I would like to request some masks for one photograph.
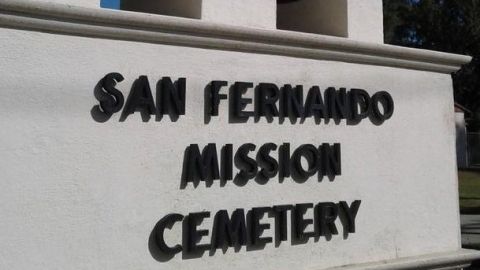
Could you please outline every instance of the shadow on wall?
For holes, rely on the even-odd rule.
[[[145,0],[122,0],[119,8],[123,10],[139,12],[156,14],[196,19],[200,19],[201,17],[202,0],[163,0],[159,1]]]
[[[348,37],[348,21],[347,0],[324,0],[320,1],[316,0],[277,0],[277,29],[294,31],[343,37]]]

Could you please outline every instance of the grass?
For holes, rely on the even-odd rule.
[[[462,213],[470,213],[474,212],[476,213],[480,213],[480,172],[472,171],[458,171],[459,183],[460,207]]]

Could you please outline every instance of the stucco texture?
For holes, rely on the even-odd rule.
[[[385,67],[267,55],[79,37],[16,30],[0,29],[0,173],[0,215],[0,269],[199,269],[318,269],[342,265],[459,250],[460,246],[454,141],[454,117],[451,79],[449,75]],[[357,218],[357,232],[344,239],[341,235],[293,247],[288,240],[278,247],[269,244],[264,250],[252,251],[230,249],[224,254],[219,250],[212,256],[185,260],[178,256],[167,262],[158,262],[149,252],[148,242],[151,231],[159,219],[171,212],[186,213],[283,204],[346,200],[350,202],[356,199],[363,200]],[[309,118],[302,124],[267,122],[263,119],[259,123],[228,124],[227,103],[220,104],[220,115],[204,125],[204,88],[210,81],[220,79],[231,82],[242,81],[301,84],[306,86],[362,88],[371,93],[384,90],[391,94],[395,102],[394,116],[379,127],[366,120],[355,126],[330,123],[317,125]],[[266,186],[251,182],[241,188],[230,182],[222,188],[217,181],[210,189],[203,185],[179,189],[184,149],[193,142],[203,146],[212,142],[218,145],[233,143],[235,148],[244,143],[290,142],[292,146],[338,142],[342,144],[342,174],[333,181],[311,179],[301,185],[287,178],[281,185],[275,177]],[[97,103],[92,91],[99,80],[109,72],[121,72],[126,79],[117,86],[127,96],[134,80],[140,75],[148,75],[152,87],[161,76],[187,77],[187,99],[186,114],[173,124],[167,116],[160,122],[142,122],[138,112],[120,123],[116,114],[106,123],[95,122],[89,113]],[[176,227],[166,235],[168,241],[179,241],[180,230]],[[211,218],[201,228],[211,228]]]

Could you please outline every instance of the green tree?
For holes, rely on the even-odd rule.
[[[469,109],[473,112],[473,120],[469,126],[469,130],[480,130],[480,0],[383,0],[384,12],[385,42],[391,44],[433,50],[470,55],[473,59],[471,63],[452,75],[454,84],[454,96],[456,101]]]

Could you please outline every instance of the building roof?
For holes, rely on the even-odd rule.
[[[461,112],[468,113],[472,113],[472,112],[463,106],[455,102],[454,104],[455,112]]]

